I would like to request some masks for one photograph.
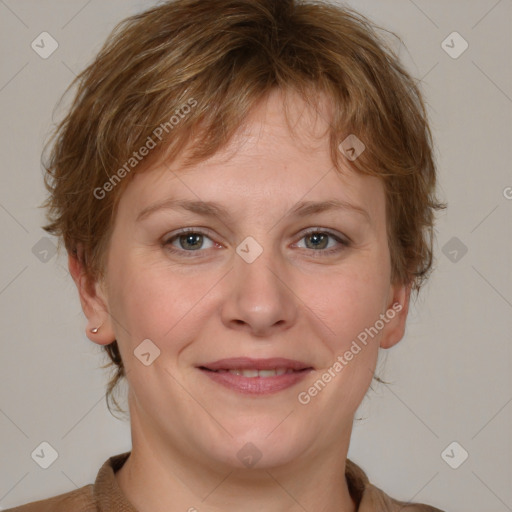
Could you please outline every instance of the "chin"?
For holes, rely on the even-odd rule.
[[[312,443],[312,439],[307,440],[303,429],[293,428],[291,424],[286,429],[282,418],[277,419],[273,417],[256,423],[253,417],[248,423],[224,424],[231,436],[224,432],[220,439],[213,443],[211,437],[205,440],[203,450],[208,453],[212,459],[216,459],[232,468],[263,469],[270,469],[291,463],[305,451]]]

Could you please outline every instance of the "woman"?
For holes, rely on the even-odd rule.
[[[90,341],[104,346],[118,372],[106,391],[109,399],[120,379],[127,378],[133,450],[107,459],[93,485],[11,510],[18,511],[283,511],[440,511],[430,506],[397,501],[370,483],[363,470],[347,458],[354,416],[373,378],[379,348],[391,348],[403,338],[411,292],[417,293],[431,270],[434,211],[443,207],[435,198],[436,175],[430,133],[420,92],[368,20],[352,11],[324,3],[266,0],[170,1],[126,20],[114,31],[93,63],[77,78],[78,90],[70,111],[57,130],[47,166],[49,232],[62,238],[68,253],[69,268],[80,295]]]

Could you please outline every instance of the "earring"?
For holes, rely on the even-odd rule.
[[[99,328],[100,327],[93,327],[95,328],[91,328],[90,331],[95,334],[98,332]]]

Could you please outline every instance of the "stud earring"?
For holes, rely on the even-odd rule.
[[[95,327],[89,330],[91,331],[91,332],[95,334],[98,332],[99,328],[100,327]]]

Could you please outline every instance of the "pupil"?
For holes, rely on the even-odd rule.
[[[202,244],[202,235],[198,234],[191,234],[180,237],[180,242],[182,246],[185,244],[194,249],[198,249]],[[326,234],[322,233],[316,233],[309,236],[308,238],[313,241],[313,247],[316,248],[322,246],[324,249],[327,238]],[[323,241],[325,243],[322,245]]]
[[[321,244],[327,240],[327,236],[325,234],[321,233],[320,234],[316,233],[309,236],[309,240],[314,240],[313,247],[318,248]],[[322,248],[326,247],[323,243]]]
[[[180,242],[185,242],[180,245],[185,245],[185,249],[187,244],[190,244],[189,247],[195,249],[199,249],[202,244],[202,235],[198,234],[188,234],[190,235],[186,235],[182,236]]]

